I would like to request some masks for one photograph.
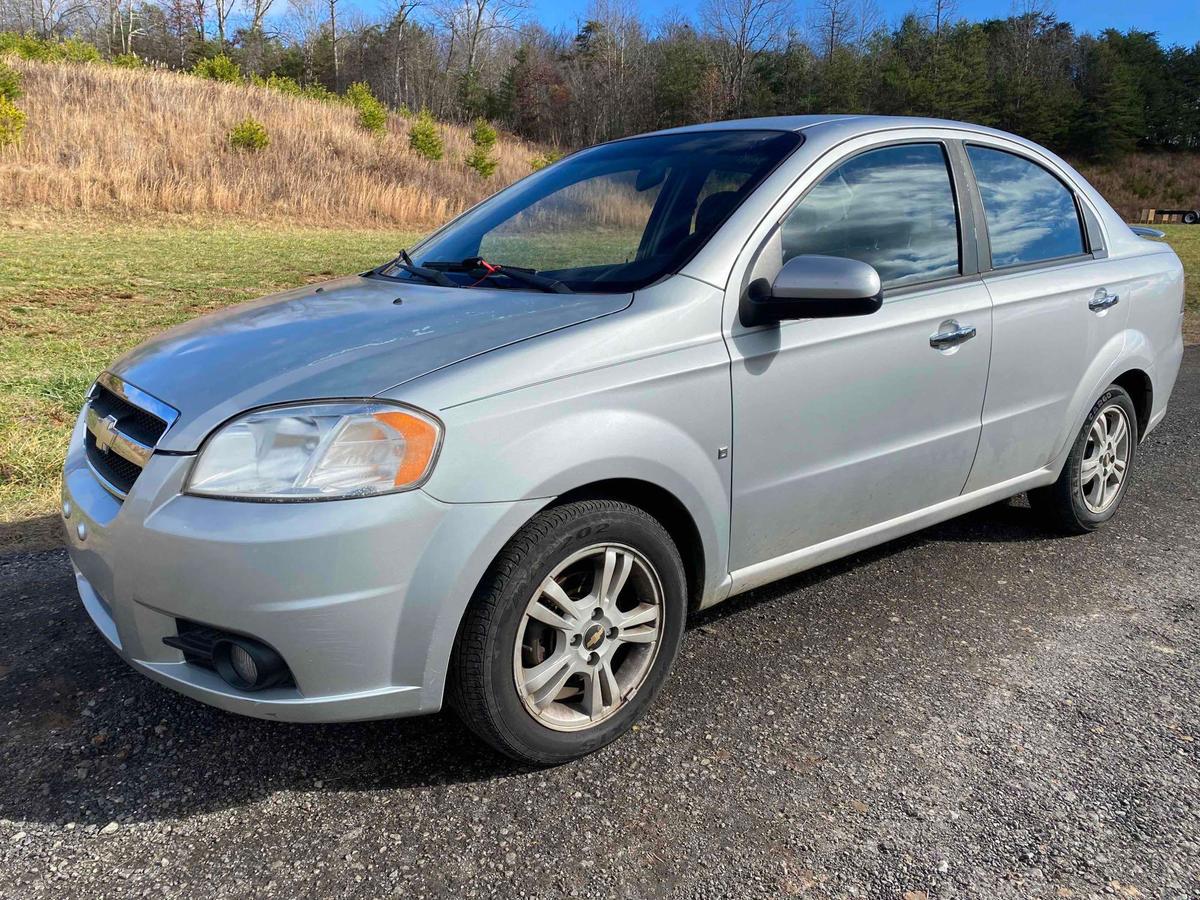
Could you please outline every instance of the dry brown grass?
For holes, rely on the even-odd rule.
[[[1113,164],[1081,164],[1077,166],[1084,176],[1127,221],[1135,221],[1138,211],[1143,208],[1200,208],[1200,153],[1134,153]]]
[[[471,147],[467,128],[440,125],[446,152],[443,161],[429,162],[408,150],[408,121],[392,115],[385,136],[375,137],[357,125],[354,111],[345,105],[291,97],[266,88],[215,83],[184,74],[93,65],[45,64],[14,60],[10,63],[21,72],[26,96],[19,103],[30,116],[23,145],[0,152],[0,207],[134,214],[156,212],[286,219],[302,225],[400,224],[408,228],[435,225],[510,182],[529,173],[535,148],[514,139],[501,139],[495,150],[499,164],[494,177],[485,181],[461,162]],[[271,146],[256,155],[233,151],[228,145],[228,130],[249,116],[261,122],[270,134]]]

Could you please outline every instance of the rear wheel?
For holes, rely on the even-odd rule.
[[[1200,221],[1200,212],[1192,210],[1184,214],[1183,219],[1184,224],[1193,225]]]
[[[1138,439],[1136,411],[1131,398],[1123,388],[1112,384],[1095,403],[1074,443],[1059,479],[1052,485],[1029,492],[1031,505],[1045,516],[1051,525],[1068,533],[1083,533],[1097,529],[1114,516],[1126,489],[1135,458]]]
[[[498,557],[464,617],[452,661],[450,701],[465,723],[482,739],[509,756],[532,764],[558,764],[592,752],[622,735],[643,713],[663,685],[682,638],[687,610],[685,578],[680,555],[662,524],[637,507],[607,499],[571,503],[539,514],[518,533]]]

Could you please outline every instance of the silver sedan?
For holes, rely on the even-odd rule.
[[[1163,418],[1182,356],[1183,269],[1169,246],[1137,236],[1068,163],[1011,134],[959,123],[920,119],[814,116],[725,122],[620,140],[576,153],[502,191],[373,271],[238,306],[175,328],[115,361],[91,389],[66,457],[62,510],[82,601],[105,639],[138,671],[192,697],[239,713],[298,722],[426,714],[449,702],[480,737],[519,760],[552,765],[598,749],[626,731],[655,699],[678,652],[688,614],[750,589],[1022,492],[1054,527],[1078,534],[1101,526],[1117,512],[1136,468],[1138,444]]]

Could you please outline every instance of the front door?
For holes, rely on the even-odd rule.
[[[934,140],[875,147],[839,162],[804,194],[765,243],[752,275],[770,278],[786,260],[801,253],[853,257],[874,265],[884,285],[884,304],[876,314],[860,317],[803,320],[748,328],[735,321],[730,330],[734,418],[731,567],[734,571],[826,542],[958,496],[966,483],[979,439],[991,341],[991,304],[979,275],[964,275],[954,178],[945,145]]]

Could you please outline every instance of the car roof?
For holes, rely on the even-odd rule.
[[[655,136],[715,131],[750,130],[787,131],[804,134],[809,138],[820,137],[831,145],[862,135],[913,128],[933,128],[994,137],[1016,144],[1043,156],[1050,156],[1060,165],[1066,165],[1048,150],[1021,136],[990,127],[959,121],[927,117],[845,114],[799,115],[735,119],[682,126],[649,133]],[[644,137],[649,135],[643,134],[631,137]]]
[[[844,134],[865,133],[904,128],[927,127],[950,128],[1013,138],[1017,136],[988,127],[960,121],[926,117],[918,117],[854,114],[811,114],[807,115],[777,116],[735,119],[694,124],[651,132],[655,135],[722,130],[769,130],[803,132],[825,127],[835,126]]]
[[[687,125],[651,132],[656,135],[719,130],[758,130],[801,131],[828,122],[881,117],[871,117],[847,114],[777,116],[722,120]]]

